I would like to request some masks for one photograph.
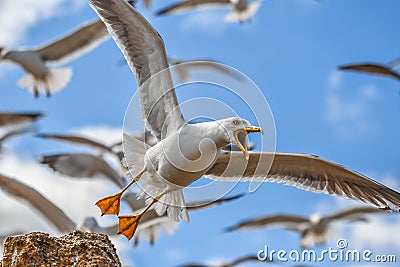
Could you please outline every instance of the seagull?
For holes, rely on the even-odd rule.
[[[72,72],[71,68],[61,68],[49,67],[47,63],[53,63],[60,64],[68,62],[75,58],[80,56],[93,49],[110,36],[101,20],[97,20],[83,25],[71,33],[61,38],[34,49],[28,49],[14,50],[3,47],[0,47],[0,61],[5,60],[21,66],[28,74],[18,81],[19,86],[27,89],[37,97],[43,92],[48,96],[63,89],[67,84],[71,78]]]
[[[156,12],[156,16],[164,15],[169,14],[177,14],[192,10],[198,8],[221,7],[233,7],[234,9],[232,12],[225,16],[225,20],[229,22],[245,22],[250,20],[255,14],[261,6],[261,0],[257,0],[252,2],[248,2],[247,0],[184,0],[186,1],[179,2],[166,7]]]
[[[24,113],[7,113],[3,112],[1,113],[0,114],[0,127],[13,126],[17,126],[35,121],[44,115],[44,114],[40,112]]]
[[[318,214],[313,214],[309,217],[305,217],[296,215],[291,215],[279,214],[252,219],[243,221],[235,225],[229,227],[225,229],[226,232],[230,232],[240,230],[247,230],[270,227],[276,226],[295,231],[301,234],[300,246],[303,248],[310,247],[316,245],[321,245],[326,243],[332,222],[341,221],[353,222],[358,221],[367,221],[366,215],[383,212],[382,210],[371,207],[355,207],[325,216]]]
[[[248,152],[245,145],[240,141],[238,136],[263,131],[260,127],[251,125],[246,119],[235,117],[189,125],[184,119],[179,107],[168,66],[164,43],[159,34],[140,13],[123,0],[90,0],[90,5],[104,22],[112,37],[122,52],[137,80],[142,116],[146,126],[158,140],[157,144],[151,147],[125,133],[123,143],[125,161],[133,178],[131,182],[117,194],[100,199],[96,204],[100,209],[102,214],[119,214],[120,199],[123,193],[133,184],[139,181],[143,194],[149,201],[147,206],[138,215],[128,216],[119,216],[119,232],[128,238],[132,238],[144,213],[152,206],[160,216],[166,212],[170,218],[176,221],[189,219],[186,208],[182,189],[204,176],[219,181],[238,182],[236,181],[275,182],[286,183],[308,191],[321,192],[350,198],[369,203],[383,209],[392,209],[398,211],[400,207],[400,197],[399,193],[364,176],[336,164],[311,155],[284,153]],[[231,143],[237,144],[242,152],[222,153],[219,149]]]
[[[173,66],[179,78],[183,82],[188,82],[193,81],[193,79],[188,72],[193,69],[208,70],[206,69],[212,70],[223,73],[236,79],[240,79],[241,78],[238,73],[233,71],[228,67],[224,65],[213,60],[205,59],[183,60],[177,59],[179,58],[169,57],[168,60],[169,64]]]
[[[39,158],[39,162],[48,166],[55,171],[67,176],[81,178],[92,178],[103,177],[109,180],[113,183],[120,188],[122,188],[126,185],[125,178],[122,176],[107,163],[106,161],[99,157],[88,153],[66,153],[62,154],[56,154],[43,156]]]
[[[211,264],[213,265],[201,264],[189,264],[181,265],[178,267],[232,267],[240,265],[247,262],[254,262],[265,263],[261,261],[260,261],[257,256],[253,255],[245,255],[247,256],[243,256],[229,263]]]
[[[400,81],[400,73],[399,73],[392,69],[397,65],[393,64],[392,66],[388,65],[384,65],[376,63],[355,63],[357,64],[352,64],[339,66],[340,71],[341,70],[350,71],[362,72],[371,74],[384,76],[392,78],[398,80],[396,81]]]
[[[120,145],[121,141],[111,145],[107,145],[99,142],[87,137],[75,135],[71,135],[51,134],[39,134],[35,136],[37,137],[47,139],[55,140],[69,143],[79,145],[89,146],[90,147],[98,150],[102,152],[111,153],[109,154],[115,155],[119,158],[122,159],[122,154],[114,151],[114,148]]]
[[[55,226],[60,233],[66,233],[76,229],[76,224],[60,209],[54,204],[45,197],[39,192],[33,188],[13,178],[8,177],[4,175],[0,174],[0,189],[6,193],[14,197],[22,200],[27,202],[43,215],[51,224]]]
[[[158,240],[160,229],[164,230],[167,234],[171,235],[178,229],[179,223],[172,221],[167,215],[159,216],[152,208],[145,213],[137,230],[134,239],[134,245],[138,246],[140,240],[146,241],[153,244]],[[215,200],[210,200],[196,201],[187,203],[187,208],[190,212],[194,211],[201,210],[242,198],[246,194],[238,194],[231,197],[227,197]],[[103,233],[112,236],[117,234],[119,229],[118,224],[113,225],[106,227],[100,227],[96,219],[92,217],[87,217],[84,222],[82,228],[84,230]],[[141,208],[145,207],[145,203],[143,201],[143,205]],[[137,194],[132,194],[135,196]],[[134,209],[131,210],[135,211]]]

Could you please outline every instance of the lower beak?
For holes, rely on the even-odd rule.
[[[247,135],[252,132],[259,132],[263,135],[263,131],[261,127],[257,127],[253,126],[252,127],[248,127],[244,128],[234,131],[233,135],[238,146],[243,153],[247,160],[249,159],[249,155],[248,154],[246,140],[247,142]],[[238,136],[241,132],[242,133],[245,135],[243,144],[242,142],[240,141]]]

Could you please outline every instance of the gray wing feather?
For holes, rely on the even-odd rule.
[[[55,226],[60,232],[65,233],[73,230],[76,228],[76,224],[60,209],[35,189],[17,180],[0,174],[0,189],[13,196],[20,199],[26,201],[36,209]]]
[[[298,216],[286,215],[276,214],[278,215],[260,217],[258,218],[246,220],[239,223],[233,226],[226,228],[227,232],[238,230],[246,229],[250,229],[263,228],[276,225],[281,225],[286,228],[294,229],[298,229],[299,224],[309,223],[308,218]]]
[[[60,154],[44,156],[40,159],[40,163],[47,165],[55,171],[67,176],[81,178],[95,178],[100,176],[104,176],[111,181],[116,185],[121,188],[125,187],[125,182],[123,178],[106,162],[102,159],[96,156],[90,154],[80,153],[71,153],[69,154]]]
[[[36,120],[44,115],[43,113],[0,113],[0,127],[8,126],[13,125],[17,125],[19,124],[31,122]]]
[[[56,61],[57,63],[61,63],[69,61],[93,49],[109,37],[107,30],[104,24],[101,20],[97,20],[86,24],[82,26],[73,32],[69,34],[39,48],[34,51],[39,53],[45,61]]]
[[[391,68],[386,66],[373,63],[359,63],[361,64],[356,64],[344,65],[339,67],[340,70],[345,70],[362,72],[376,75],[380,75],[384,76],[391,77],[400,81],[400,74],[399,74],[391,69]]]
[[[126,60],[132,71],[136,76],[139,90],[141,105],[142,117],[147,127],[158,140],[160,140],[169,134],[169,130],[174,131],[181,127],[185,122],[181,113],[176,96],[172,81],[171,75],[168,69],[168,65],[164,43],[162,39],[155,29],[136,10],[123,0],[113,0],[107,1],[95,0],[91,0],[90,4],[104,22],[113,38],[124,55]],[[158,72],[162,72],[155,76]]]
[[[227,6],[231,5],[231,1],[229,0],[186,0],[188,1],[184,1],[173,4],[162,9],[156,12],[156,16],[167,14],[176,14],[191,10],[198,8],[205,8],[219,6]]]
[[[400,205],[400,194],[393,190],[360,174],[332,162],[311,155],[283,153],[250,153],[250,157],[248,162],[240,153],[232,153],[230,154],[220,155],[213,167],[211,167],[206,176],[212,179],[226,181],[239,181],[274,182],[295,186],[301,189],[318,193],[325,193],[349,198],[368,203],[382,209],[391,209],[395,211],[399,211]]]

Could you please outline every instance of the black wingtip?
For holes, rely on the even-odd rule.
[[[229,226],[231,227],[227,227],[223,229],[223,233],[228,233],[232,232],[236,230],[236,227],[234,226]]]

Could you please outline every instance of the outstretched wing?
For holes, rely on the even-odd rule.
[[[266,216],[247,220],[240,222],[237,224],[226,228],[225,231],[228,232],[239,230],[251,229],[264,228],[278,225],[284,228],[293,229],[301,228],[299,224],[308,224],[309,222],[308,218],[298,216],[286,215],[276,214],[278,215]]]
[[[0,113],[0,127],[22,124],[35,121],[36,120],[44,115],[44,114],[39,112],[37,113]]]
[[[382,65],[371,63],[362,63],[360,64],[354,64],[339,66],[340,71],[341,70],[346,70],[362,72],[372,74],[385,76],[390,77],[396,79],[400,81],[400,74],[394,71],[390,68]]]
[[[168,69],[168,63],[164,43],[162,39],[155,29],[149,24],[145,18],[124,0],[110,0],[106,1],[98,0],[90,0],[90,4],[104,22],[113,38],[124,55],[126,60],[132,71],[136,76],[140,97],[142,117],[147,127],[159,141],[170,133],[175,131],[185,123],[178,104],[170,73]]]
[[[368,203],[382,209],[391,209],[397,211],[400,209],[400,194],[397,192],[362,175],[337,164],[328,161],[311,155],[283,153],[250,153],[249,162],[239,153],[228,154],[220,155],[216,162],[207,173],[206,177],[216,180],[227,181],[249,181],[286,183],[284,184],[295,186],[301,189],[318,193],[321,192],[334,195],[346,197]],[[273,157],[272,166],[271,164],[272,156]]]
[[[91,154],[81,153],[67,153],[61,154],[49,155],[41,157],[40,163],[47,165],[55,171],[67,176],[79,178],[94,178],[103,177],[109,180],[113,183],[120,188],[122,188],[125,186],[125,182],[124,178],[119,175],[107,162],[100,158]]]
[[[160,16],[158,15],[172,14],[176,14],[192,10],[198,8],[203,8],[216,7],[223,6],[221,7],[227,6],[231,4],[231,0],[187,0],[170,5],[156,12],[155,15]]]
[[[104,24],[101,20],[97,20],[90,23],[85,24],[77,29],[73,32],[69,34],[39,48],[34,51],[39,53],[44,60],[49,61],[56,61],[57,63],[61,63],[69,61],[80,56],[96,47],[105,40],[109,37],[107,30]]]
[[[353,208],[345,210],[326,216],[326,219],[333,221],[334,220],[349,220],[349,221],[361,219],[365,217],[365,215],[377,213],[381,213],[384,211],[383,210],[371,207],[355,207],[357,208]]]
[[[31,205],[37,210],[53,224],[60,232],[65,233],[74,230],[76,227],[75,223],[60,209],[56,205],[51,202],[40,193],[31,187],[25,184],[14,179],[0,174],[0,189],[5,192],[17,198],[19,198],[27,202]]]

